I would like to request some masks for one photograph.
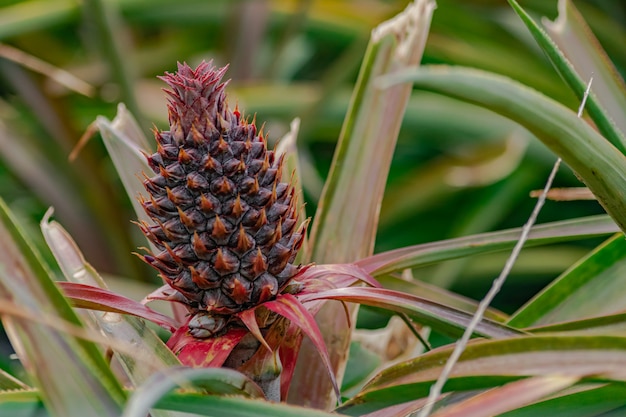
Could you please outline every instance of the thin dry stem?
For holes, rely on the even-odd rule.
[[[95,93],[95,88],[91,85],[75,76],[69,72],[46,62],[21,50],[5,44],[0,44],[0,57],[4,58],[19,64],[26,68],[43,75],[51,79],[69,89],[82,95],[89,97],[93,97]]]

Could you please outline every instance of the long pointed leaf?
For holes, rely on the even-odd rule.
[[[66,282],[59,282],[58,284],[67,298],[71,300],[73,305],[76,307],[109,312],[127,314],[147,319],[172,332],[178,328],[179,324],[174,319],[157,312],[138,302],[105,289],[83,284]]]
[[[409,281],[389,275],[381,277],[379,279],[384,288],[418,296],[431,301],[470,313],[475,312],[478,306],[478,302],[441,288],[424,282],[419,280],[413,280]],[[506,322],[509,316],[490,307],[485,313],[485,318],[498,322]]]
[[[378,89],[374,82],[377,77],[404,68],[416,67],[421,59],[435,3],[431,0],[416,0],[402,13],[373,30],[344,122],[331,167],[318,207],[311,230],[311,260],[320,263],[346,263],[372,254],[382,198],[394,149],[411,90],[410,84],[398,85],[386,91]],[[312,364],[315,347],[305,342],[301,351],[294,388],[291,392],[291,401],[300,404],[309,404],[321,408],[329,408],[334,402],[327,379],[317,377],[321,370]],[[328,346],[333,371],[341,382],[350,345],[351,329],[343,322],[335,320],[336,315],[342,314],[342,306],[331,304],[316,315],[316,320],[323,324],[324,340]],[[307,382],[301,388],[298,381]],[[356,313],[356,305],[351,310]]]
[[[485,107],[517,122],[532,133],[571,167],[596,196],[598,200],[624,232],[626,228],[626,199],[623,192],[623,185],[626,181],[626,156],[584,121],[578,118],[575,112],[529,88],[505,77],[485,72],[461,67],[431,66],[415,71],[405,71],[389,78],[385,81],[392,84],[409,81],[414,81],[417,87],[442,94]]]
[[[558,4],[559,14],[555,21],[551,22],[544,18],[542,22],[553,41],[562,49],[577,71],[583,78],[594,77],[594,87],[597,97],[623,134],[626,132],[626,87],[623,80],[603,49],[600,42],[596,39],[580,12],[570,0],[559,0]]]
[[[96,123],[99,129],[106,148],[115,166],[117,172],[120,177],[138,218],[142,220],[149,221],[141,205],[137,200],[137,196],[145,190],[139,177],[143,171],[148,174],[152,171],[142,153],[143,152],[150,152],[151,147],[135,119],[123,104],[119,104],[116,117],[111,121],[101,116],[97,118]]]
[[[620,312],[626,309],[626,241],[622,234],[618,234],[601,245],[586,257],[575,264],[514,314],[510,319],[509,324],[516,327],[524,327],[541,325],[605,315]]]
[[[623,370],[626,365],[626,338],[610,336],[580,336],[552,335],[493,340],[477,340],[469,343],[453,371],[444,391],[470,391],[489,388],[532,376],[563,375],[582,378],[588,381],[620,381],[621,385],[626,379],[626,374]],[[450,345],[424,354],[416,359],[398,364],[384,370],[369,383],[360,394],[344,404],[338,411],[355,416],[404,402],[427,397],[431,386],[437,377],[454,347]]]
[[[179,366],[180,362],[161,340],[143,321],[125,314],[119,316],[104,307],[104,312],[91,311],[86,316],[108,337],[117,342],[124,342],[133,347],[133,355],[113,350],[132,383],[137,385],[143,382],[156,371],[166,369],[172,366]],[[96,286],[106,289],[106,284],[96,271],[88,264],[70,235],[56,222],[50,222],[48,214],[42,221],[40,226],[45,239],[69,283],[60,283],[61,286],[74,282]],[[147,313],[147,317],[153,316],[154,312],[144,310],[141,303],[122,301],[131,311],[119,311],[123,313],[138,313],[139,316],[146,317],[143,313]],[[157,313],[157,321],[172,331],[179,324],[168,318]],[[175,412],[153,410],[152,415],[156,417],[174,417],[179,415]],[[103,299],[96,297],[97,302]]]
[[[519,239],[521,228],[480,234],[436,242],[426,243],[380,253],[356,262],[356,264],[372,275],[381,275],[452,259],[503,250],[511,249]],[[537,225],[533,228],[526,243],[527,247],[610,234],[616,232],[618,228],[610,217],[603,215]]]
[[[341,133],[330,172],[312,227],[311,240],[313,248],[312,260],[318,262],[349,262],[372,253],[379,209],[390,164],[401,123],[411,90],[411,84],[398,85],[386,91],[378,89],[375,83],[377,77],[405,68],[418,67],[427,36],[434,4],[430,1],[417,1],[408,7],[404,12],[393,19],[380,25],[373,31]],[[360,208],[355,216],[355,207]]]
[[[290,294],[282,294],[273,301],[263,303],[264,307],[286,318],[299,327],[309,338],[317,350],[327,371],[327,372],[338,399],[340,394],[338,383],[334,374],[329,355],[321,333],[314,318],[307,309],[303,307],[299,300]]]
[[[417,296],[387,289],[375,288],[352,287],[350,288],[340,288],[302,296],[300,298],[303,303],[313,300],[322,299],[331,299],[368,305],[407,314],[419,322],[431,326],[437,331],[455,336],[460,336],[472,318],[472,314],[439,304]],[[500,338],[514,336],[522,334],[521,332],[490,320],[485,319],[477,326],[476,335],[480,336]]]
[[[263,391],[252,381],[239,372],[225,368],[175,368],[163,373],[156,374],[136,390],[129,400],[122,417],[144,417],[154,405],[166,394],[179,387],[187,385],[200,388],[204,391],[211,394],[236,395],[242,395],[254,398],[263,398]]]
[[[533,402],[564,389],[579,381],[579,377],[555,375],[546,375],[513,382],[478,395],[445,408],[438,412],[432,414],[432,417],[489,417],[513,410]]]
[[[18,355],[40,389],[43,400],[50,414],[60,416],[119,416],[121,403],[126,399],[119,382],[114,376],[96,345],[90,341],[78,339],[47,326],[29,320],[4,316],[3,323]],[[34,315],[57,317],[71,324],[81,326],[80,321],[51,279],[52,275],[19,228],[4,203],[0,200],[0,246],[0,297],[20,305]]]
[[[579,388],[572,393],[564,395],[558,395],[532,405],[520,408],[517,410],[504,413],[499,417],[533,417],[543,415],[548,415],[553,416],[560,415],[570,417],[583,417],[600,416],[607,417],[612,416],[616,417],[622,414],[611,413],[612,411],[626,405],[626,397],[623,395],[624,391],[624,387],[617,384],[613,384],[607,385],[603,384],[599,387],[596,385],[591,385],[586,388]]]
[[[591,71],[585,69],[584,74],[578,73],[569,61],[552,40],[530,17],[519,5],[515,0],[509,0],[509,3],[528,28],[537,42],[549,58],[559,73],[581,100],[583,96],[589,79],[583,80],[581,76],[589,77],[593,75]],[[594,84],[585,106],[601,133],[618,149],[626,155],[626,139],[624,135],[625,130],[619,131],[612,120],[618,120],[617,118],[611,119],[603,106],[600,99],[595,92],[597,88]],[[618,117],[623,130],[625,121],[624,117],[624,107],[620,107],[616,102],[610,108],[619,109],[620,113],[613,115]],[[578,65],[587,65],[593,55],[597,57],[597,53],[589,55],[593,48],[589,48],[584,57],[579,59]],[[597,92],[603,91],[602,96],[609,100],[614,93],[607,96],[607,91],[601,89]],[[622,103],[624,104],[626,97],[622,97]],[[564,4],[561,0],[561,10]],[[560,19],[566,19],[563,15]],[[621,91],[618,87],[616,91]]]
[[[581,334],[622,334],[626,333],[626,313],[617,313],[586,319],[581,319],[559,322],[551,324],[535,326],[525,329],[534,334],[541,333],[570,332],[575,332]]]
[[[163,397],[156,405],[156,407],[191,412],[211,417],[217,416],[240,417],[339,417],[344,414],[332,413],[311,408],[298,407],[281,403],[275,403],[241,397],[215,396],[200,395],[193,393],[175,393]]]

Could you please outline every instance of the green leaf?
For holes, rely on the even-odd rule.
[[[351,342],[350,349],[349,358],[341,389],[344,396],[352,396],[348,391],[355,392],[356,389],[361,387],[366,380],[366,378],[376,370],[381,364],[381,358],[377,355],[366,348],[359,342]]]
[[[379,210],[399,130],[412,88],[409,82],[386,90],[377,89],[375,81],[379,76],[392,73],[404,68],[416,67],[420,62],[435,2],[417,1],[392,20],[381,24],[374,30],[365,55],[337,146],[329,175],[313,222],[311,236],[312,260],[319,263],[350,262],[372,253]]]
[[[32,417],[42,415],[41,410],[43,407],[38,391],[33,389],[27,390],[4,390],[0,391],[0,415],[15,417]]]
[[[613,410],[626,405],[626,399],[624,396],[624,387],[616,384],[599,386],[593,385],[578,388],[582,392],[575,392],[554,397],[520,409],[502,414],[498,417],[521,417],[554,416],[580,417],[603,416],[605,417],[622,415],[623,413],[615,414],[609,413]]]
[[[519,5],[515,0],[509,0],[509,3],[522,20],[562,77],[581,101],[585,91],[588,80],[582,80],[580,75],[553,41],[530,17]],[[624,113],[626,96],[621,97],[621,108],[619,102],[613,102],[611,108],[618,111],[612,120],[602,105],[602,101],[596,97],[596,87],[593,83],[592,92],[587,99],[586,108],[601,133],[618,149],[626,155],[626,140],[624,136],[624,122],[625,124]],[[599,44],[592,35],[586,35],[592,38],[595,47],[591,47],[589,42],[583,56],[579,57],[577,65],[584,64],[586,68],[593,57],[598,57],[597,45]],[[610,90],[599,88],[603,92],[602,96],[608,100],[622,90],[615,83],[610,87],[616,90]],[[606,68],[608,61],[605,56],[603,65],[596,69],[603,69],[601,73],[605,75],[612,70],[617,73],[613,68]],[[563,27],[566,17],[562,13],[558,26]],[[587,69],[584,76],[589,77],[595,75],[591,69]],[[614,125],[613,120],[619,120],[622,132]],[[560,8],[563,13],[564,2],[560,1]],[[591,34],[587,26],[586,33]],[[608,95],[607,91],[615,91]]]
[[[111,371],[97,346],[92,342],[74,337],[32,319],[3,314],[3,323],[14,348],[28,371],[33,377],[35,385],[41,389],[42,398],[48,410],[52,415],[73,417],[78,416],[117,416],[126,397],[120,384]],[[28,313],[33,317],[57,318],[75,326],[83,326],[52,280],[53,276],[18,226],[5,204],[0,200],[0,297],[7,302],[19,305],[22,311]]]
[[[282,403],[276,403],[239,397],[215,396],[200,395],[193,393],[177,393],[164,396],[156,405],[156,407],[168,409],[173,409],[186,412],[190,412],[212,417],[218,416],[239,417],[338,417],[344,414],[332,413],[312,408],[299,407]]]
[[[0,391],[5,390],[29,389],[30,387],[23,382],[18,379],[4,370],[0,369]]]
[[[592,334],[617,335],[626,333],[626,313],[616,313],[592,318],[567,321],[544,325],[529,327],[531,328],[524,329],[534,334],[541,333],[570,332],[575,332],[581,334]]]
[[[617,70],[585,21],[582,15],[571,1],[560,0],[558,4],[559,8],[559,16],[553,23],[544,18],[543,23],[551,37],[564,52],[579,74],[582,74],[583,78],[594,77],[593,87],[598,99],[622,133],[626,132],[626,90],[624,83]]]
[[[473,300],[429,284],[419,280],[413,280],[409,281],[389,275],[378,277],[379,282],[386,288],[408,294],[413,294],[431,302],[434,302],[455,309],[469,313],[474,313],[478,307],[478,303]],[[485,312],[485,318],[499,322],[504,322],[508,320],[508,315],[491,308]]]
[[[364,256],[372,255],[380,207],[398,134],[412,88],[408,83],[385,90],[379,90],[375,84],[376,77],[394,72],[402,68],[416,67],[420,62],[435,4],[433,0],[418,0],[409,5],[404,12],[374,29],[364,57],[348,111],[346,115],[329,174],[314,219],[309,240],[311,251],[310,261],[321,263],[334,263],[351,262]],[[299,357],[290,397],[291,402],[325,408],[334,404],[329,381],[313,375],[321,371],[314,363],[315,347],[305,341]],[[349,347],[351,332],[346,323],[336,320],[336,315],[343,314],[342,306],[330,304],[315,316],[321,326],[331,359],[331,365],[340,382]],[[302,387],[297,381],[307,382]]]
[[[432,414],[432,417],[489,417],[527,405],[569,387],[577,382],[581,378],[570,376],[564,376],[559,374],[534,377],[512,382],[487,391],[445,407],[441,410]]]
[[[451,259],[510,249],[516,244],[521,233],[521,227],[502,231],[492,232],[435,242],[426,243],[380,253],[355,263],[367,272],[375,276],[387,274]],[[531,231],[525,246],[528,247],[609,234],[616,232],[618,228],[610,217],[604,215],[600,215],[537,225]]]
[[[133,356],[123,353],[116,353],[132,382],[138,384],[146,380],[153,372],[173,366],[179,366],[180,362],[151,329],[147,328],[144,322],[134,317],[112,313],[106,313],[91,311],[88,317],[107,337],[119,342],[126,342],[134,347],[135,352]],[[67,231],[58,223],[54,221],[50,222],[47,215],[42,221],[40,226],[45,239],[68,282],[90,286],[94,290],[101,289],[106,290],[106,284],[100,276],[84,258],[80,250]]]
[[[251,380],[241,373],[231,369],[223,368],[190,368],[178,367],[155,374],[137,389],[130,398],[121,417],[145,417],[151,408],[166,394],[181,386],[187,388],[198,388],[207,394],[231,396],[238,395],[255,398],[264,398],[263,391]],[[176,411],[187,411],[182,408]]]
[[[300,165],[298,149],[296,143],[300,125],[300,119],[296,118],[290,123],[290,129],[279,141],[275,149],[276,156],[284,155],[284,163],[282,175],[282,181],[292,184],[295,190],[295,196],[300,205],[298,212],[299,221],[305,221],[306,217],[306,211],[304,205],[304,198],[302,178],[302,171]],[[305,239],[295,261],[297,263],[304,259],[309,259],[310,255],[310,251],[308,239]]]
[[[626,365],[626,338],[613,336],[583,336],[551,335],[492,340],[476,340],[469,343],[452,372],[449,380],[445,386],[444,391],[468,391],[491,388],[528,377],[562,375],[583,378],[583,381],[619,381],[621,385],[626,379],[623,366]],[[441,371],[455,346],[451,345],[446,347],[430,351],[415,359],[398,364],[384,370],[365,386],[362,392],[344,404],[338,411],[355,416],[374,411],[400,403],[427,397],[431,386]]]
[[[304,303],[310,301],[322,299],[330,299],[367,305],[406,314],[419,323],[427,325],[439,332],[453,336],[461,336],[472,318],[472,314],[468,313],[413,295],[381,288],[361,287],[351,287],[347,288],[338,288],[320,292],[303,295],[298,298]],[[493,337],[508,337],[522,334],[522,332],[484,318],[478,325],[475,332],[476,336]]]
[[[140,179],[141,172],[148,174],[152,172],[142,152],[149,153],[151,147],[144,134],[132,114],[120,102],[116,117],[111,121],[101,115],[97,118],[96,123],[108,153],[112,160],[119,176],[130,199],[136,214],[140,220],[149,220],[137,198],[145,190]]]
[[[524,306],[517,311],[510,319],[509,324],[518,328],[556,323],[616,313],[626,309],[626,241],[621,233],[608,240],[565,272]]]
[[[622,229],[626,231],[626,199],[623,192],[623,185],[626,181],[626,157],[622,153],[584,121],[578,118],[573,111],[531,89],[510,79],[481,71],[461,67],[431,66],[415,71],[404,71],[387,78],[382,84],[390,85],[413,80],[417,87],[480,105],[517,122],[527,129],[567,163],[588,186],[605,209]]]

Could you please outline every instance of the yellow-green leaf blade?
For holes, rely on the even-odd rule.
[[[4,326],[18,355],[33,378],[36,386],[41,389],[41,395],[48,411],[54,416],[118,416],[125,397],[122,387],[109,368],[97,346],[92,342],[80,339],[34,320],[37,316],[58,318],[71,326],[82,326],[81,322],[53,282],[52,275],[17,224],[5,204],[0,201],[0,240],[2,248],[0,252],[0,297],[8,303],[19,305],[22,313],[30,314],[32,318],[19,317],[6,314],[2,317]]]
[[[503,250],[511,249],[519,238],[521,232],[520,228],[498,231],[416,245],[380,253],[356,262],[356,264],[372,275],[377,276],[401,271],[408,268],[413,268],[428,265],[446,260]],[[534,227],[530,233],[525,247],[561,242],[589,237],[608,235],[615,232],[619,229],[610,217],[605,215],[599,215],[563,221],[541,224]]]
[[[530,17],[519,5],[515,0],[508,0],[512,7],[528,28],[535,39],[551,61],[559,73],[580,99],[582,99],[586,89],[586,84],[590,81],[581,79],[581,75],[576,70],[557,46],[549,37]],[[592,86],[592,92],[587,99],[586,108],[600,131],[611,143],[623,153],[626,154],[626,140],[624,137],[624,130],[617,129],[613,121],[621,119],[621,124],[625,123],[624,116],[624,107],[622,107],[619,114],[615,114],[612,121],[601,102],[596,96],[595,92],[595,86]],[[592,59],[590,55],[585,54],[584,60],[586,64]],[[587,69],[585,76],[592,76]],[[611,108],[615,109],[615,102]],[[597,53],[592,55],[597,56]]]
[[[495,387],[514,381],[529,377],[555,375],[565,375],[581,378],[586,381],[616,381],[622,384],[626,379],[626,373],[623,369],[626,364],[626,338],[614,336],[582,336],[550,335],[494,340],[480,340],[469,342],[443,391],[470,391]],[[400,403],[427,397],[431,386],[441,371],[454,346],[452,345],[426,353],[415,359],[398,364],[386,369],[379,374],[364,388],[362,392],[337,410],[355,416],[374,411]]]
[[[335,263],[350,262],[372,253],[378,221],[380,207],[394,149],[411,90],[410,84],[399,85],[387,90],[380,90],[375,83],[377,77],[405,68],[416,67],[420,62],[435,4],[433,0],[416,0],[408,6],[404,12],[375,28],[372,33],[343,125],[331,168],[314,220],[309,241],[311,256],[309,260],[319,263]],[[325,369],[315,364],[316,348],[305,340],[299,357],[294,381],[307,381],[306,386],[292,386],[289,399],[298,404],[308,404],[320,408],[327,408],[333,405],[332,386],[323,376]],[[318,313],[316,320],[322,324],[324,340],[328,347],[332,366],[340,383],[349,348],[351,331],[346,323],[336,320],[337,315],[343,314],[343,307],[331,304]]]
[[[563,51],[578,73],[585,79],[594,76],[593,87],[598,100],[603,106],[622,133],[626,132],[626,90],[624,83],[617,70],[585,21],[582,14],[578,11],[572,1],[566,0],[559,0],[559,15],[554,22],[543,20],[546,30],[552,39]],[[623,32],[617,34],[623,38]]]
[[[126,352],[114,352],[133,384],[138,385],[146,381],[149,376],[158,371],[162,371],[173,366],[180,366],[180,362],[155,333],[140,319],[126,315],[116,313],[97,311],[91,311],[86,315],[105,336],[117,342],[127,343],[133,350],[134,354],[130,355]],[[84,258],[80,250],[69,234],[59,223],[51,221],[46,216],[41,223],[41,229],[47,243],[65,276],[66,280],[70,282],[89,285],[106,289],[106,283],[102,278]],[[175,412],[155,411],[153,415],[161,417],[175,416]]]
[[[566,321],[601,316],[626,310],[626,241],[621,233],[611,238],[565,272],[512,316],[509,324],[516,327],[525,327],[550,324]]]
[[[480,105],[509,118],[524,126],[570,166],[586,184],[596,196],[605,209],[618,224],[622,230],[626,230],[626,197],[623,192],[623,185],[626,181],[626,157],[622,153],[584,121],[578,118],[575,112],[548,98],[510,79],[481,71],[461,67],[432,66],[415,71],[405,71],[389,78],[385,81],[392,84],[409,81],[414,81],[419,88],[454,97],[461,100]]]

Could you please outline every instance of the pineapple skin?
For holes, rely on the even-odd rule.
[[[262,131],[258,133],[254,120],[248,122],[236,108],[230,111],[224,91],[228,82],[221,82],[228,67],[217,69],[209,62],[203,62],[194,70],[186,64],[178,64],[178,72],[160,77],[171,88],[164,90],[168,96],[169,131],[154,131],[158,150],[146,158],[155,175],[143,181],[148,197],[140,197],[143,208],[154,224],[139,223],[142,231],[158,250],[142,256],[176,292],[171,299],[184,302],[192,313],[204,311],[212,315],[226,315],[239,312],[275,298],[298,272],[299,266],[292,264],[304,238],[306,222],[297,227],[297,203],[292,185],[281,181],[283,159],[268,149]]]

